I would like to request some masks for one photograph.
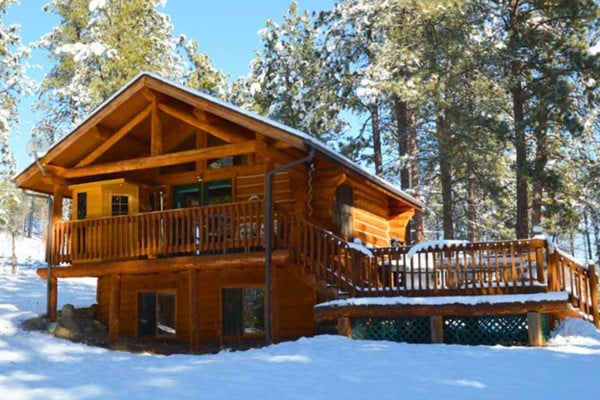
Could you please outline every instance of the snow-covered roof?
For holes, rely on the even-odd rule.
[[[369,181],[376,185],[393,196],[403,199],[418,209],[422,209],[424,204],[396,187],[392,184],[364,169],[344,156],[329,148],[319,140],[301,131],[234,105],[207,94],[190,88],[161,76],[147,72],[142,72],[116,92],[99,106],[83,121],[72,130],[70,134],[65,136],[62,140],[52,146],[48,153],[55,149],[73,133],[79,129],[140,80],[146,77],[182,91],[197,98],[255,121],[269,126],[275,129],[284,136],[288,134],[288,139],[295,142],[299,140],[303,143],[303,150],[308,152],[312,148],[319,155]],[[269,136],[268,131],[264,134]],[[28,169],[34,166],[32,164]]]

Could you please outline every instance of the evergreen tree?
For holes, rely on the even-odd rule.
[[[24,218],[26,211],[26,206],[23,192],[15,187],[8,177],[2,177],[0,180],[0,193],[3,193],[0,197],[0,231],[8,233],[10,238],[11,260],[11,273],[16,273],[17,264],[16,255],[16,242],[17,238],[22,232]]]
[[[62,22],[50,33],[44,36],[37,46],[46,50],[48,58],[54,62],[54,66],[41,82],[35,107],[43,112],[45,116],[34,128],[53,143],[83,117],[109,97],[141,71],[153,72],[180,81],[184,72],[180,55],[176,51],[178,40],[173,37],[171,24],[168,16],[158,11],[160,0],[54,0],[45,7],[46,11],[59,16]]]
[[[593,92],[580,85],[600,73],[597,55],[593,57],[588,51],[588,37],[596,35],[600,16],[597,2],[563,1],[554,0],[534,1],[521,0],[501,1],[490,0],[485,2],[485,31],[489,33],[487,40],[491,64],[500,67],[489,70],[497,79],[511,98],[511,112],[506,116],[512,119],[512,131],[510,137],[514,147],[517,202],[516,237],[528,237],[530,216],[528,212],[531,206],[533,215],[531,219],[535,225],[541,221],[545,193],[549,200],[560,190],[556,178],[549,167],[555,161],[552,149],[577,139],[582,129],[579,103],[581,99],[580,94]]]
[[[184,37],[180,37],[179,47],[182,48],[188,60],[191,64],[190,68],[185,72],[183,78],[186,86],[196,89],[221,99],[227,99],[230,95],[230,90],[227,75],[217,69],[209,58],[208,54],[199,52],[199,45],[195,40],[191,39],[186,41]]]
[[[316,28],[308,12],[300,13],[296,2],[292,2],[282,24],[268,20],[265,27],[261,32],[262,49],[251,63],[251,69],[248,79],[235,83],[236,89],[243,91],[233,100],[252,110],[327,141],[333,138],[345,129],[344,121],[339,117],[340,109],[337,95],[331,83],[335,78],[334,73],[325,67],[321,54],[322,47],[319,41],[320,33]]]
[[[9,137],[12,127],[18,120],[17,107],[20,95],[24,94],[28,87],[28,82],[24,76],[24,68],[23,59],[28,56],[28,49],[22,45],[17,25],[12,25],[8,26],[4,25],[3,20],[7,12],[8,7],[17,1],[11,0],[0,0],[0,177],[14,173],[15,164],[14,159],[9,149]]]

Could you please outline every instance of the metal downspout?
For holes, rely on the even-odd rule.
[[[265,275],[265,335],[266,345],[272,344],[271,323],[271,270],[273,217],[272,184],[272,177],[276,174],[301,164],[310,162],[314,157],[315,152],[314,148],[310,147],[310,151],[307,156],[284,165],[275,169],[269,171],[266,175],[265,211],[265,222],[266,226],[265,245],[266,256]]]

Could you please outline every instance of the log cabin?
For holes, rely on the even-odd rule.
[[[39,268],[38,275],[48,281],[48,318],[53,321],[57,314],[58,279],[97,277],[98,318],[106,322],[111,343],[123,338],[188,344],[191,352],[285,341],[315,334],[332,322],[340,333],[356,337],[365,326],[376,327],[374,318],[403,319],[403,323],[416,327],[413,317],[425,321],[421,329],[426,341],[444,341],[456,326],[466,325],[455,317],[490,315],[525,315],[528,326],[540,326],[542,313],[567,316],[569,307],[599,324],[595,287],[596,275],[552,249],[544,239],[487,243],[413,247],[404,246],[408,221],[424,204],[348,160],[316,139],[291,128],[146,72],[135,78],[14,179],[19,188],[49,195],[52,200],[48,268]],[[334,303],[346,298],[431,296],[524,295],[567,291],[566,297],[497,302],[492,305],[458,306],[456,300],[431,304],[378,304]],[[70,216],[63,215],[63,199],[70,199]],[[540,344],[539,328],[528,342]]]

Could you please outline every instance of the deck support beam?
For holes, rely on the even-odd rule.
[[[541,314],[538,312],[528,312],[527,315],[528,337],[530,346],[543,346],[543,331],[542,327]]]
[[[110,278],[110,290],[109,313],[109,318],[108,335],[109,341],[112,345],[118,341],[120,325],[120,315],[119,317],[120,303],[121,275],[119,274],[112,274]]]
[[[198,321],[199,317],[198,292],[198,274],[197,270],[191,269],[186,273],[188,274],[189,296],[189,308],[190,312],[189,321],[189,331],[190,336],[189,340],[190,352],[194,353],[199,351],[199,330]]]
[[[351,318],[346,317],[342,317],[337,319],[337,331],[339,335],[344,336],[350,338],[352,338],[352,327]]]
[[[57,317],[57,301],[58,281],[56,277],[51,274],[48,280],[48,317],[47,315],[49,321],[56,321]]]
[[[430,331],[431,343],[444,343],[444,333],[443,326],[444,328],[443,316],[439,315],[431,315],[430,318]]]

